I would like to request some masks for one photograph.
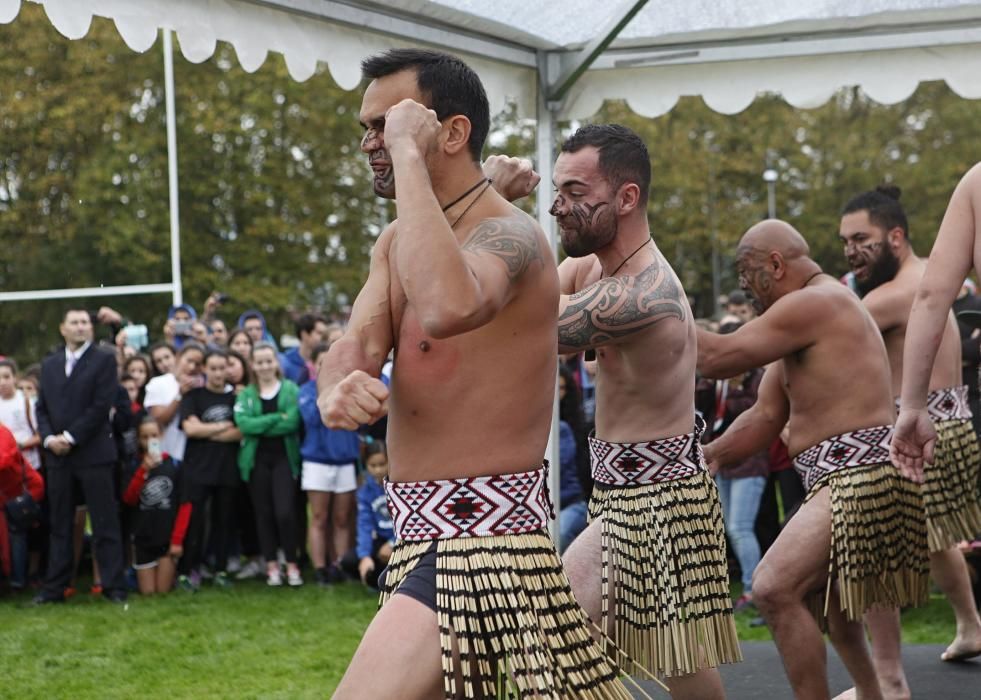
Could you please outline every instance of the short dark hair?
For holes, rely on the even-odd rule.
[[[366,442],[364,446],[364,458],[366,462],[371,456],[377,454],[383,454],[387,457],[387,446],[385,441],[381,440],[371,440],[370,442]]]
[[[5,367],[10,369],[12,374],[16,377],[18,373],[18,369],[15,361],[11,358],[3,357],[5,358],[0,359],[0,369]]]
[[[326,342],[321,342],[314,346],[311,355],[312,363],[316,364],[317,361],[320,355],[328,351],[329,349],[329,344]]]
[[[841,212],[842,216],[859,211],[866,211],[871,223],[887,232],[895,228],[899,228],[903,231],[905,239],[909,239],[908,221],[904,209],[900,203],[901,191],[899,187],[889,184],[881,184],[873,190],[867,191],[850,199]]]
[[[561,151],[565,153],[574,153],[586,147],[594,147],[598,150],[600,170],[616,191],[626,182],[634,182],[640,188],[640,203],[647,203],[651,180],[651,168],[649,152],[643,140],[634,132],[628,128],[617,124],[592,124],[581,127],[562,144]]]
[[[470,122],[469,151],[474,161],[478,163],[490,128],[490,110],[485,90],[477,74],[464,62],[456,56],[427,49],[401,48],[391,50],[368,57],[361,64],[363,79],[374,80],[406,70],[415,70],[418,90],[440,120],[456,115],[464,115]]]
[[[227,360],[228,356],[228,352],[224,348],[214,347],[209,347],[206,351],[204,357],[204,364],[207,364],[208,359],[214,356],[222,357]]]
[[[745,293],[741,290],[735,290],[729,294],[727,298],[727,305],[744,305],[750,303]]]
[[[326,325],[326,321],[321,315],[310,313],[304,313],[297,318],[295,322],[295,331],[297,338],[301,338],[303,333],[310,333],[315,330],[317,323],[322,323]]]
[[[92,319],[92,314],[86,309],[82,307],[78,306],[68,306],[64,311],[62,317],[62,322],[67,321],[68,314],[73,313],[84,313],[89,319],[91,323]]]

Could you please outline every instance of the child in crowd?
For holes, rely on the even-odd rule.
[[[32,404],[36,403],[39,392],[39,379],[37,375],[26,371],[17,381],[16,385],[18,390],[28,397]]]
[[[145,595],[169,592],[173,585],[177,560],[183,553],[182,545],[191,514],[191,503],[179,504],[181,491],[181,471],[167,454],[160,451],[161,429],[151,416],[145,416],[139,427],[139,441],[142,461],[123,495],[124,503],[137,508],[133,532],[134,561],[140,592]]]
[[[40,468],[40,455],[39,446],[41,441],[37,428],[35,409],[28,396],[17,388],[16,365],[13,360],[3,358],[0,362],[0,423],[8,428],[14,436],[17,446],[34,469]]]
[[[26,488],[35,502],[40,503],[44,495],[44,483],[39,473],[28,464],[22,452],[18,449],[15,438],[9,429],[0,424],[0,509],[4,509],[9,501],[22,495]],[[6,547],[5,542],[9,537],[10,551],[10,588],[17,593],[26,586],[28,573],[28,537],[30,532],[36,529],[36,523],[18,522],[10,518],[0,518],[0,547]],[[0,551],[0,564],[5,557],[5,552]]]
[[[304,439],[301,447],[302,465],[302,489],[306,492],[310,505],[310,521],[308,531],[310,557],[315,569],[316,582],[320,585],[344,581],[340,560],[351,550],[352,538],[351,526],[357,487],[356,463],[360,453],[360,437],[356,431],[327,428],[323,422],[317,403],[316,379],[311,379],[304,384],[299,393],[299,407],[305,429]],[[321,343],[313,347],[312,358],[315,365],[326,356],[327,344]]]
[[[388,461],[386,444],[382,441],[375,440],[366,444],[365,455],[365,465],[367,473],[364,483],[357,491],[357,543],[355,552],[357,576],[368,586],[376,588],[379,575],[391,557],[395,540],[392,521],[383,484],[388,474]],[[351,571],[356,565],[348,555],[345,559],[345,568]]]
[[[235,518],[235,498],[240,481],[236,461],[241,434],[234,422],[235,395],[232,386],[226,382],[227,356],[224,350],[215,348],[208,351],[204,358],[205,386],[190,390],[181,400],[181,426],[187,437],[183,464],[185,492],[185,498],[193,507],[185,555],[180,564],[181,588],[196,589],[199,584],[198,575],[204,559],[205,530],[207,513],[211,513],[210,541],[214,550],[216,573],[212,582],[218,586],[229,586],[226,569],[230,541]]]
[[[295,492],[301,464],[299,445],[300,415],[298,405],[298,387],[282,376],[275,347],[261,340],[256,343],[251,356],[254,381],[238,394],[235,405],[235,421],[243,436],[238,458],[238,462],[242,477],[250,486],[260,544],[267,567],[267,585],[280,587],[283,582],[277,555],[277,546],[283,550],[287,565],[287,581],[290,586],[301,586],[303,582],[298,565],[298,535]]]

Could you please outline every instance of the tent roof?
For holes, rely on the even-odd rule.
[[[631,10],[639,10],[558,103],[551,105],[561,119],[593,115],[605,99],[626,99],[635,111],[651,117],[668,111],[681,95],[701,95],[713,109],[731,114],[747,107],[759,92],[778,91],[794,106],[811,107],[824,103],[840,86],[858,84],[875,100],[891,103],[908,97],[920,81],[944,79],[963,97],[981,97],[981,3],[958,0],[808,0],[780,4],[769,0],[622,0],[606,3],[580,0],[185,0],[31,0],[42,4],[55,27],[71,39],[86,35],[93,15],[111,18],[128,46],[144,52],[154,44],[159,26],[175,30],[184,57],[197,63],[212,56],[218,40],[231,42],[245,71],[256,71],[271,50],[283,54],[292,77],[304,81],[324,62],[339,85],[350,90],[359,84],[361,58],[390,46],[429,44],[460,53],[479,71],[495,109],[514,99],[523,115],[536,114],[539,84],[547,94],[582,65],[584,48],[602,50],[601,35]],[[0,0],[0,23],[13,20],[23,0]]]

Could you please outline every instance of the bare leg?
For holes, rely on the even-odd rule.
[[[942,656],[942,660],[961,660],[981,655],[981,621],[973,599],[967,565],[962,554],[956,546],[943,551],[930,554],[931,575],[948,600],[954,612],[956,620],[956,637]]]
[[[435,613],[423,604],[405,595],[395,595],[380,609],[366,631],[352,660],[333,696],[334,700],[359,700],[363,698],[398,698],[406,700],[443,699],[443,682],[439,633]]]
[[[139,589],[141,595],[152,595],[157,592],[156,585],[156,568],[149,569],[138,569],[136,573]]]
[[[757,568],[753,580],[754,602],[767,622],[775,640],[795,696],[799,700],[826,700],[829,696],[826,668],[826,649],[820,628],[805,604],[806,595],[823,588],[827,580],[830,552],[830,534],[831,524],[829,491],[825,488],[803,506],[786,525]]]
[[[835,700],[877,700],[883,697],[882,688],[877,672],[877,666],[869,656],[863,623],[855,621],[849,621],[840,608],[840,604],[837,594],[833,593],[829,608],[829,636],[838,654],[855,683],[855,687],[837,696]],[[879,615],[880,623],[887,628],[890,622],[887,609],[885,616]],[[898,672],[902,675],[902,667],[900,662]],[[901,677],[905,685],[905,676]],[[898,630],[894,636],[898,637]],[[898,616],[895,621],[898,625]]]
[[[356,503],[355,499],[356,491],[337,493],[333,495],[331,514],[332,545],[334,561],[338,561],[352,548],[352,516]]]
[[[158,560],[158,565],[156,568],[156,592],[161,593],[169,593],[173,587],[176,571],[176,562],[170,555],[166,555]]]
[[[600,573],[602,565],[601,519],[597,518],[572,542],[563,555],[563,566],[569,579],[575,597],[588,616],[598,627],[601,623],[602,609],[602,583]],[[675,700],[722,700],[725,696],[720,675],[716,668],[706,668],[694,674],[664,679]],[[613,637],[613,615],[607,625],[606,634]],[[611,600],[611,610],[615,610],[615,600]],[[612,580],[609,593],[612,597]],[[623,659],[613,659],[619,663]]]
[[[308,528],[309,550],[310,557],[315,569],[323,569],[326,565],[327,548],[326,535],[326,528],[330,499],[330,493],[316,491],[307,491],[311,512]]]

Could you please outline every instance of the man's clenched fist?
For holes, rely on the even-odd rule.
[[[336,385],[329,394],[322,394],[318,399],[318,407],[324,424],[330,429],[357,430],[362,424],[372,424],[387,414],[389,390],[382,381],[360,370],[356,370]]]

